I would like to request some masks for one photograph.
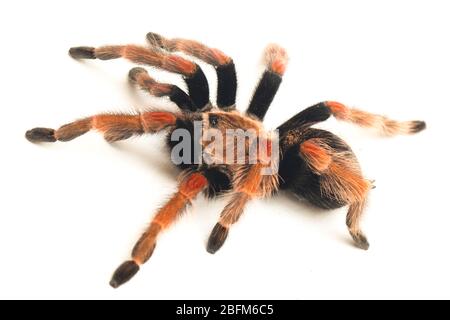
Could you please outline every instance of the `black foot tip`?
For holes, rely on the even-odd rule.
[[[361,234],[356,234],[358,235],[351,234],[354,241],[355,246],[363,250],[367,250],[369,249],[370,245],[365,235]]]
[[[55,135],[55,131],[54,129],[46,128],[33,128],[35,129],[28,130],[25,135],[26,139],[30,141],[31,142],[55,142],[56,140]]]
[[[156,33],[150,32],[146,35],[147,40],[152,46],[163,47],[163,40],[162,36]]]
[[[96,59],[95,52],[95,48],[93,47],[87,47],[81,46],[83,47],[73,47],[69,49],[69,54],[72,58],[77,59]]]
[[[209,238],[207,245],[207,251],[208,253],[213,254],[217,252],[223,245],[228,235],[229,229],[223,226],[219,223],[217,223],[213,229]]]
[[[413,121],[412,123],[411,132],[413,133],[417,133],[426,129],[426,122],[422,121]]]
[[[110,286],[114,288],[117,288],[131,279],[139,270],[139,265],[135,262],[130,260],[125,262],[118,267],[114,273],[110,282]]]
[[[129,72],[128,76],[130,81],[132,82],[136,82],[137,80],[137,76],[140,74],[144,73],[148,73],[147,70],[141,67],[133,67]]]

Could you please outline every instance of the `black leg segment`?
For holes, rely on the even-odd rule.
[[[251,100],[251,102],[247,110],[247,114],[255,117],[261,120],[263,120],[266,113],[269,107],[273,100],[283,78],[278,74],[270,70],[266,70],[263,75],[259,83]]]
[[[222,109],[235,109],[236,98],[237,86],[237,79],[235,66],[232,60],[228,64],[224,65],[219,65],[216,69],[217,76],[218,80],[217,95],[217,106]]]
[[[300,112],[284,123],[278,127],[279,132],[280,136],[289,131],[294,129],[305,128],[326,120],[332,115],[330,108],[323,102],[317,104],[307,108]]]
[[[196,71],[190,76],[185,76],[184,79],[188,87],[189,95],[195,106],[196,110],[200,110],[209,104],[209,88],[207,79],[200,67],[197,65]]]

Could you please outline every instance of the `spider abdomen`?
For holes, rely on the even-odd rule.
[[[280,178],[280,188],[290,190],[296,195],[307,200],[314,205],[321,208],[330,209],[338,208],[358,200],[361,195],[368,190],[368,183],[363,178],[357,160],[350,147],[341,139],[328,131],[310,128],[305,130],[296,132],[289,132],[290,138],[289,142],[286,137],[281,137],[282,143],[280,166],[279,172]],[[311,154],[302,154],[302,147],[311,142],[322,145],[319,149],[305,150]],[[338,179],[335,175],[339,172],[343,174]],[[325,155],[320,154],[319,150],[324,150]]]

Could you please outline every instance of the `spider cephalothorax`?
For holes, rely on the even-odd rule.
[[[175,85],[160,83],[151,78],[146,70],[140,67],[133,68],[129,73],[129,80],[156,97],[167,97],[179,107],[179,112],[156,110],[133,114],[101,114],[81,119],[63,126],[56,130],[45,128],[35,128],[26,132],[27,139],[33,142],[69,141],[93,129],[102,132],[108,142],[126,139],[132,136],[158,132],[164,130],[168,132],[167,141],[174,162],[181,170],[178,189],[168,202],[157,212],[148,228],[135,245],[130,259],[117,268],[110,283],[112,287],[117,287],[129,280],[152,255],[158,234],[172,224],[190,202],[201,192],[211,197],[227,193],[230,198],[208,240],[207,251],[213,254],[223,245],[231,225],[239,219],[247,202],[252,199],[271,195],[280,189],[285,189],[321,208],[330,209],[349,205],[346,221],[350,234],[359,248],[368,249],[369,244],[360,227],[360,220],[366,199],[372,184],[363,177],[357,159],[348,145],[332,133],[310,127],[333,116],[338,119],[377,129],[385,135],[417,133],[426,127],[423,121],[400,122],[352,108],[337,102],[322,102],[303,110],[277,128],[277,135],[263,130],[262,121],[280,85],[287,63],[286,51],[277,45],[269,45],[265,52],[265,70],[245,113],[238,112],[235,106],[237,83],[233,60],[220,51],[191,40],[177,39],[169,40],[151,32],[147,36],[150,45],[146,47],[132,45],[71,48],[69,52],[73,58],[109,60],[122,57],[137,63],[155,67],[182,75],[187,85],[187,93]],[[210,103],[208,82],[200,67],[193,62],[171,52],[181,52],[204,61],[215,68],[218,80],[216,105]],[[230,142],[226,139],[230,132],[255,133],[244,137],[243,154],[239,163],[239,150],[234,143],[235,136]],[[215,140],[226,140],[219,147],[207,138],[210,132],[216,133]],[[232,161],[223,161],[224,154],[231,150]],[[180,148],[180,138],[184,134],[184,148]]]

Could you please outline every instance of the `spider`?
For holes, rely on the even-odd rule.
[[[197,160],[193,154],[187,156],[188,160],[176,164],[181,170],[178,189],[166,203],[157,211],[150,224],[133,248],[130,259],[119,266],[113,274],[110,284],[115,289],[132,278],[152,255],[159,234],[173,224],[191,202],[202,192],[211,198],[226,194],[231,199],[223,210],[207,241],[207,251],[213,254],[222,247],[228,235],[230,227],[237,222],[244,210],[245,205],[252,199],[271,196],[279,190],[287,190],[321,208],[332,209],[348,206],[346,224],[356,246],[367,251],[369,243],[360,226],[361,217],[372,182],[364,178],[355,155],[347,144],[333,133],[312,127],[318,123],[327,120],[330,116],[362,126],[374,128],[384,135],[413,134],[425,129],[425,121],[410,121],[400,122],[352,108],[338,102],[329,101],[321,102],[303,110],[278,127],[278,136],[273,136],[263,128],[262,121],[280,85],[288,60],[286,51],[278,45],[272,44],[265,49],[264,58],[265,68],[245,113],[236,110],[237,77],[233,60],[218,49],[210,48],[199,42],[183,39],[168,39],[155,33],[147,33],[148,46],[122,45],[95,47],[74,47],[69,50],[69,55],[75,59],[96,59],[105,60],[124,58],[138,64],[150,66],[181,75],[187,86],[187,92],[172,84],[160,83],[153,79],[143,67],[135,67],[129,71],[129,81],[155,97],[167,97],[179,107],[179,111],[150,110],[138,113],[100,114],[78,120],[62,126],[57,130],[39,127],[26,131],[26,138],[32,142],[69,141],[94,129],[102,133],[109,143],[143,134],[167,131],[167,145],[172,152],[178,144],[170,138],[176,130],[182,129],[191,134],[189,144],[194,145],[195,123],[200,121],[203,130],[214,129],[225,135],[228,129],[254,130],[268,142],[278,141],[279,147],[275,152],[268,143],[266,150],[269,156],[273,150],[278,157],[277,170],[264,175],[262,169],[272,166],[258,154],[255,163],[207,163]],[[191,56],[214,67],[218,78],[216,105],[210,103],[208,82],[199,64],[173,53],[177,52]],[[249,147],[247,143],[244,154],[248,158]],[[201,145],[207,148],[207,143],[201,138]]]

